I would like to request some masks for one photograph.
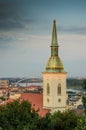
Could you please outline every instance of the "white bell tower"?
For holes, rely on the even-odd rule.
[[[57,37],[56,25],[56,21],[54,19],[53,24],[52,40],[51,45],[51,55],[47,63],[45,71],[43,73],[43,107],[47,109],[51,109],[51,112],[58,111],[58,110],[63,111],[65,110],[66,106],[67,95],[66,94],[66,79],[67,73],[65,72],[63,64],[58,54],[58,47],[59,49]]]

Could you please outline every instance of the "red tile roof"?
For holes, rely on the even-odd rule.
[[[43,106],[43,95],[42,94],[28,93],[22,93],[20,97],[20,99],[24,100],[28,100],[31,104],[33,109],[34,107],[35,110],[39,110],[38,113],[39,115],[43,117],[49,112],[50,112],[50,109],[44,109]]]
[[[2,101],[0,104],[0,106],[3,105],[7,105],[9,103],[13,102],[15,100],[11,99],[7,99],[9,100]]]
[[[5,101],[5,104],[10,103],[14,101],[13,99],[9,99]]]
[[[31,86],[26,86],[26,88],[40,88],[40,86],[34,85],[29,85]]]

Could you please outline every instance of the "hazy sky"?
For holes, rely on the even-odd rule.
[[[68,76],[86,76],[86,0],[0,0],[0,77],[42,77],[42,73],[45,69],[46,64],[48,59],[50,55],[50,49],[51,39],[52,29],[53,19],[56,19],[57,23],[57,27],[59,47],[59,53],[60,57],[63,61],[65,70],[68,72]]]

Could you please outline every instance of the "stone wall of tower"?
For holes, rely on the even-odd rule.
[[[65,110],[66,106],[67,95],[66,94],[66,73],[48,73],[44,72],[43,75],[43,107],[46,108],[50,108],[52,112],[59,110],[61,111]]]

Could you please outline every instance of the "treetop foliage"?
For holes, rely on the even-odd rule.
[[[46,114],[46,116],[44,117],[40,117],[37,112],[33,109],[31,108],[31,104],[27,101],[22,101],[16,100],[16,101],[6,104],[8,105],[0,106],[0,130],[86,130],[86,116],[84,113],[84,117],[83,119],[83,115],[80,117],[76,115],[73,111],[69,111],[69,110],[62,112],[59,111],[52,114],[50,113]]]

